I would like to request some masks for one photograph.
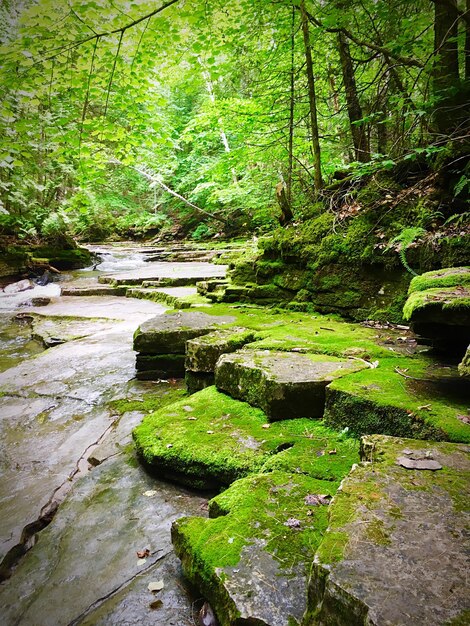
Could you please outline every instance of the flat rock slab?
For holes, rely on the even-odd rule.
[[[126,292],[126,287],[114,287],[110,285],[101,285],[97,284],[93,286],[73,287],[63,287],[60,293],[64,296],[105,296],[109,295],[120,296],[124,296]]]
[[[74,318],[51,316],[42,316],[35,313],[33,314],[19,314],[25,318],[30,319],[32,328],[31,333],[32,338],[42,343],[45,347],[49,347],[109,330],[113,328],[113,321],[106,319]]]
[[[359,436],[365,434],[384,434],[396,436],[470,443],[470,425],[468,421],[468,403],[470,384],[468,380],[460,378],[456,370],[453,378],[440,377],[438,365],[434,359],[421,355],[412,358],[381,359],[376,368],[364,370],[350,377],[344,377],[331,382],[326,391],[325,422],[333,428],[342,429],[347,427],[350,433]]]
[[[217,278],[226,276],[227,265],[216,265],[209,263],[196,262],[192,263],[183,263],[173,262],[169,263],[161,262],[148,263],[132,272],[111,274],[99,277],[99,283],[107,283],[115,285],[140,285],[144,281],[153,280],[158,280],[162,278],[175,278],[179,277],[199,279],[202,278]]]
[[[470,521],[468,512],[470,467],[469,450],[467,445],[419,441],[376,435],[362,438],[362,457],[367,463],[356,467],[344,481],[329,510],[329,528],[318,550],[310,586],[309,610],[317,616],[315,623],[342,626],[360,625],[431,626],[468,623],[469,604],[466,583],[469,566],[468,556],[469,542],[464,530]],[[403,457],[435,461],[442,466],[442,470],[406,469],[398,460]]]
[[[239,327],[233,327],[229,329],[213,332],[188,341],[186,344],[186,369],[192,372],[213,373],[217,362],[222,354],[234,352],[256,339],[256,334],[254,331]]]
[[[325,387],[332,381],[342,376],[356,372],[367,367],[365,363],[358,360],[349,360],[321,355],[307,355],[295,353],[267,351],[244,350],[221,356],[215,370],[215,382],[218,389],[264,410],[270,420],[286,419],[303,417],[320,418],[323,414],[325,402]]]
[[[51,523],[40,535],[39,540],[17,567],[11,578],[0,587],[0,603],[2,607],[2,624],[8,626],[17,625],[65,626],[69,624],[171,624],[185,626],[191,624],[191,598],[187,595],[172,549],[170,537],[171,522],[183,515],[203,515],[205,500],[174,486],[155,481],[136,465],[135,459],[118,456],[104,463],[79,480]],[[154,595],[148,589],[148,583],[163,580],[163,590]],[[161,607],[153,610],[149,604],[158,599],[162,601]],[[138,558],[137,551],[149,550],[148,558]]]
[[[258,471],[293,470],[307,474],[319,479],[338,480],[344,476],[357,459],[357,442],[325,427],[321,423],[306,419],[290,420],[268,424],[262,411],[219,392],[213,387],[209,387],[183,400],[168,406],[146,417],[133,433],[139,456],[154,473],[170,480],[201,489],[212,489],[231,484],[235,480]]]
[[[208,333],[217,329],[218,326],[235,322],[235,318],[228,316],[213,316],[198,312],[180,312],[159,316],[148,320],[138,328],[134,335],[134,350],[146,354],[184,354],[186,341]]]
[[[338,484],[328,481],[316,480],[306,475],[275,471],[268,474],[260,474],[237,481],[226,491],[209,502],[210,519],[184,518],[176,521],[172,528],[172,540],[186,575],[209,600],[219,619],[221,626],[230,626],[236,623],[259,624],[274,626],[288,626],[299,623],[307,606],[307,579],[316,548],[327,525],[328,503]],[[318,494],[322,495],[322,504],[310,505]]]

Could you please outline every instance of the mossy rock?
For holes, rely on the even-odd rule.
[[[216,330],[218,326],[234,322],[235,318],[227,316],[222,317],[212,316],[199,312],[180,312],[161,315],[146,321],[134,332],[134,350],[147,354],[184,354],[186,341],[210,332]]]
[[[138,453],[145,464],[156,473],[168,479],[198,488],[209,489],[228,485],[239,478],[258,472],[284,468],[288,465],[302,473],[306,473],[318,479],[339,480],[357,459],[357,443],[311,420],[301,419],[268,424],[265,414],[260,410],[219,392],[213,387],[209,387],[177,403],[146,417],[133,433]],[[335,454],[328,453],[335,449]]]
[[[214,385],[214,376],[213,372],[208,373],[206,372],[193,372],[189,370],[185,370],[185,383],[187,391],[190,395]]]
[[[445,288],[470,285],[470,267],[451,267],[428,272],[413,278],[410,284],[408,293],[410,294],[421,291],[434,288]]]
[[[432,626],[459,623],[468,608],[468,590],[465,583],[468,565],[464,529],[469,523],[468,511],[470,467],[467,445],[427,442],[375,435],[363,438],[362,457],[367,463],[357,466],[343,482],[328,509],[328,529],[317,551],[309,587],[309,609],[302,624],[333,624],[337,626],[395,624],[406,626],[421,624]],[[437,470],[407,469],[401,463],[421,458],[421,468],[432,461]]]
[[[367,366],[362,362],[310,354],[301,354],[289,352],[280,352],[244,350],[229,354],[225,354],[219,359],[215,371],[215,382],[218,389],[264,410],[270,420],[286,419],[304,417],[319,418],[323,415],[326,385],[338,377],[356,372]]]
[[[0,248],[0,277],[5,277],[14,276],[24,271],[30,263],[31,259],[31,252],[20,246],[9,246],[5,248]]]
[[[210,519],[196,518],[182,518],[172,524],[172,539],[176,553],[182,562],[184,574],[201,592],[215,610],[221,626],[231,626],[235,624],[268,624],[274,626],[291,626],[299,623],[306,608],[307,579],[315,551],[327,526],[327,505],[309,506],[305,498],[319,494],[331,497],[335,492],[338,483],[317,480],[305,475],[277,471],[267,474],[251,476],[237,481],[226,491],[212,500],[209,505]]]
[[[405,304],[403,311],[405,319],[411,322],[413,330],[422,338],[423,342],[445,352],[452,353],[461,358],[470,341],[470,283],[463,286],[459,285],[452,287],[439,287],[413,291],[409,296]]]
[[[217,361],[222,354],[233,352],[241,348],[246,344],[255,340],[256,336],[256,332],[240,327],[233,327],[229,329],[217,331],[187,341],[186,346],[186,369],[195,372],[214,372]]]
[[[91,264],[92,260],[92,255],[86,248],[59,249],[52,247],[47,247],[41,246],[32,248],[33,262],[34,264],[34,258],[45,259],[52,266],[60,270],[77,269]]]
[[[461,362],[458,367],[459,372],[461,376],[466,377],[470,377],[470,346],[468,346],[464,356]]]
[[[470,425],[460,419],[467,414],[468,400],[465,396],[464,382],[455,390],[452,381],[437,375],[434,360],[421,356],[413,358],[391,359],[381,359],[377,368],[364,370],[354,375],[336,380],[329,385],[326,392],[325,423],[335,428],[348,428],[351,433],[357,436],[376,433],[424,439],[446,440],[456,442],[470,442]]]

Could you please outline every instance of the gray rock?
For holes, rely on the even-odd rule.
[[[138,354],[136,360],[137,378],[144,380],[151,380],[160,378],[179,378],[183,377],[185,372],[184,363],[185,359],[184,355],[174,354],[164,354],[154,355]]]
[[[214,376],[213,372],[208,373],[202,372],[193,372],[186,369],[185,376],[185,382],[188,393],[192,394],[202,390],[210,386],[214,385]]]
[[[178,312],[153,318],[143,323],[134,334],[134,350],[147,354],[184,354],[186,341],[215,330],[221,325],[234,322],[235,318],[227,316],[213,316],[198,312]]]
[[[398,626],[439,626],[445,623],[465,624],[469,607],[466,580],[468,569],[468,540],[464,531],[470,521],[468,512],[470,464],[467,445],[421,441],[374,435],[362,438],[362,457],[367,463],[357,466],[343,482],[329,509],[329,527],[317,552],[309,591],[309,612],[316,620],[305,622],[341,626],[382,626],[389,623]],[[404,468],[397,464],[397,457],[416,456],[417,452],[442,465],[444,469],[438,472]]]
[[[325,389],[328,383],[337,378],[363,369],[367,365],[358,361],[344,360],[323,355],[308,355],[284,352],[243,350],[230,354],[221,355],[215,370],[215,382],[218,389],[262,409],[271,420],[305,417],[320,418],[323,413],[325,402]]]
[[[14,294],[28,290],[33,288],[33,284],[31,280],[25,279],[5,286],[3,290],[5,294]]]
[[[254,331],[244,328],[236,327],[207,334],[191,340],[186,343],[186,369],[195,372],[202,372],[209,373],[214,372],[216,364],[222,354],[234,352],[248,343],[255,341],[257,335]]]

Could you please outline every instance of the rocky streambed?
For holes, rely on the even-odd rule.
[[[0,587],[3,623],[41,626],[45,624],[195,624],[202,599],[209,600],[221,625],[294,626],[465,623],[468,609],[465,587],[469,449],[468,381],[458,377],[457,364],[435,359],[406,327],[372,323],[350,324],[334,317],[237,303],[211,304],[205,296],[226,282],[224,265],[210,263],[221,251],[101,248],[102,263],[61,283],[61,293],[44,306],[12,306],[4,319],[5,371],[0,375],[2,450],[1,528],[4,581]]]
[[[2,581],[0,588],[1,624],[47,625],[76,624],[194,624],[195,597],[189,594],[170,544],[171,521],[185,514],[205,515],[205,497],[151,477],[137,463],[131,442],[131,431],[151,409],[182,396],[182,384],[176,381],[152,383],[136,382],[132,334],[140,323],[165,311],[163,304],[112,295],[61,296],[60,291],[79,288],[91,293],[99,285],[97,277],[142,269],[152,272],[162,270],[161,262],[145,262],[146,250],[101,249],[103,264],[95,269],[75,272],[62,282],[17,293],[0,295],[2,370],[0,377],[0,427],[1,431],[0,550]],[[219,275],[225,268],[204,263],[175,263],[162,268],[178,275]],[[52,300],[47,306],[31,307],[32,298],[45,295]],[[157,597],[147,589],[151,581],[164,581]]]

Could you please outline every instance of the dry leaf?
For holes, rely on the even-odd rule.
[[[210,430],[209,430],[205,432],[207,432],[207,434],[214,434],[214,431]]]
[[[470,416],[468,415],[457,415],[457,419],[464,423],[469,424],[470,424]]]
[[[167,444],[166,447],[168,449],[173,447],[173,444]]]
[[[191,416],[187,418],[189,421],[195,421],[198,419],[195,417]]]
[[[332,455],[337,454],[337,450],[335,449],[331,450],[330,451],[329,449],[328,454]]]
[[[143,493],[144,496],[151,497],[155,495],[156,495],[157,491],[153,490],[149,490]]]
[[[187,412],[189,412],[193,411],[193,407],[192,407],[188,405],[184,405],[186,406],[183,406],[183,410]]]
[[[160,591],[164,588],[164,584],[163,580],[158,580],[160,581],[153,581],[148,584],[148,590],[153,593],[159,592]]]
[[[262,427],[264,429],[268,429],[270,428],[270,424],[263,424]]]
[[[139,559],[142,559],[147,557],[150,556],[150,552],[149,549],[146,548],[146,549],[138,551],[137,550],[137,555]]]
[[[418,407],[418,410],[425,410],[430,411],[431,409],[431,404],[426,404],[428,405],[423,405]]]

